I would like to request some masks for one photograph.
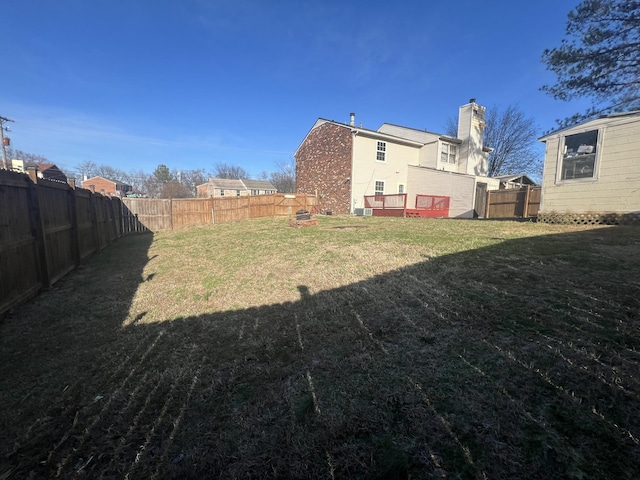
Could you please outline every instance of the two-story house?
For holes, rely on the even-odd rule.
[[[88,189],[95,193],[101,193],[102,195],[109,196],[126,197],[128,192],[132,192],[132,186],[122,182],[105,178],[100,176],[95,176],[90,178],[86,178],[82,183],[82,188]]]
[[[320,118],[315,123],[295,152],[297,189],[299,193],[314,194],[318,196],[321,209],[343,214],[353,213],[354,209],[364,207],[364,195],[407,193],[407,205],[414,205],[416,194],[450,196],[449,217],[473,217],[476,198],[485,199],[487,189],[499,189],[499,180],[487,177],[489,149],[482,144],[485,125],[485,107],[479,105],[473,100],[459,108],[457,137],[453,137],[422,130],[385,123],[377,131],[355,126],[355,115],[351,114],[350,123],[341,123]]]

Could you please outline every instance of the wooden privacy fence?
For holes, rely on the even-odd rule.
[[[213,224],[267,217],[289,216],[294,215],[299,210],[307,210],[313,213],[317,213],[318,203],[316,196],[301,194],[275,194],[269,195],[206,198],[190,199],[160,199],[126,198],[122,200],[127,212],[128,218],[135,218],[138,223],[151,231],[157,231],[181,227],[209,224]]]
[[[75,189],[64,183],[40,179],[24,174],[0,169],[0,314],[34,295],[43,288],[47,288],[91,255],[100,251],[124,235],[139,232],[155,231],[177,227],[225,222],[271,216],[289,216],[301,209],[317,212],[317,200],[314,196],[287,194],[225,198],[160,200],[108,197],[82,189]]]
[[[541,187],[537,186],[527,186],[519,189],[514,189],[492,190],[487,192],[487,202],[485,218],[492,218],[496,219],[509,218],[525,218],[536,217],[539,211],[541,195]]]
[[[41,289],[49,287],[90,255],[103,249],[123,235],[123,208],[120,199],[107,197],[81,189],[74,189],[64,183],[34,178],[37,184],[26,174],[0,170],[0,314],[35,294]]]

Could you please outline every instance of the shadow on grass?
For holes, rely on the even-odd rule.
[[[499,245],[436,258],[333,290],[314,292],[300,284],[300,301],[184,318],[160,324],[145,324],[143,312],[122,328],[138,284],[154,278],[142,274],[152,236],[127,237],[0,325],[1,379],[0,478],[357,478],[637,478],[640,474],[640,378],[640,258],[640,231],[626,228],[610,228],[506,241]]]

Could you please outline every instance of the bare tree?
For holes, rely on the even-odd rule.
[[[125,174],[123,181],[131,186],[134,192],[146,193],[146,186],[149,180],[150,175],[141,170],[131,170]]]
[[[243,168],[239,166],[235,166],[229,165],[223,162],[224,163],[217,163],[214,167],[214,174],[215,178],[234,179],[246,179],[250,178],[250,174]]]
[[[14,159],[21,160],[25,162],[36,163],[51,163],[47,158],[43,156],[38,154],[34,154],[11,148],[12,147],[6,147],[5,149],[7,156],[7,160]]]
[[[123,181],[126,176],[125,172],[119,169],[106,165],[99,165],[95,170],[95,176],[99,176],[110,180],[119,181]]]
[[[295,161],[287,163],[281,161],[276,163],[278,170],[277,172],[272,172],[269,176],[270,183],[273,184],[280,193],[295,193],[296,189],[295,164]]]
[[[190,170],[185,170],[180,172],[180,177],[179,179],[181,184],[188,188],[194,198],[196,195],[196,187],[203,184],[207,182],[210,176],[204,169],[194,169]]]
[[[483,141],[484,145],[494,150],[489,154],[488,165],[488,176],[494,176],[525,173],[539,175],[542,165],[543,158],[535,150],[537,131],[534,118],[527,116],[518,106],[510,105],[503,110],[496,106],[487,109],[485,120],[486,124]],[[445,125],[445,134],[453,137],[457,137],[457,118],[448,118]]]
[[[79,164],[74,169],[79,179],[83,180],[85,177],[90,178],[96,176],[97,166],[93,161],[89,160],[85,160]]]

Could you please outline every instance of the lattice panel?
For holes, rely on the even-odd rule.
[[[621,214],[610,213],[604,214],[591,213],[577,214],[561,214],[552,212],[550,213],[539,213],[537,221],[542,223],[555,224],[590,225],[636,225],[640,226],[640,212]]]

